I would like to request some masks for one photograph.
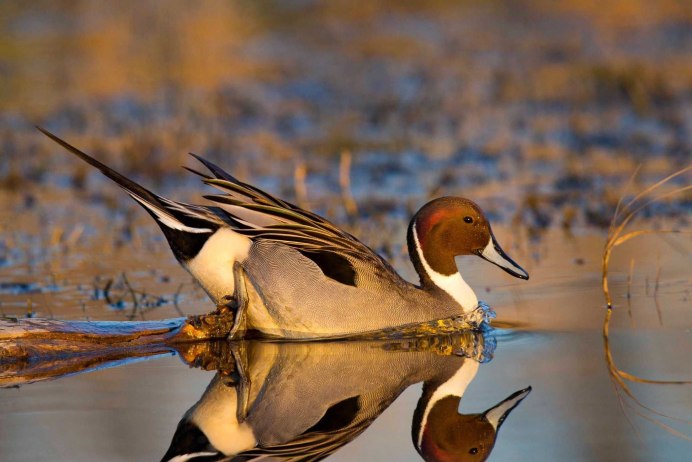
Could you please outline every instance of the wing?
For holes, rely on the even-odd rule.
[[[258,447],[245,451],[230,459],[230,462],[244,462],[269,460],[273,461],[294,462],[314,462],[324,459],[353,440],[365,431],[400,394],[394,394],[383,400],[378,393],[374,392],[366,395],[355,396],[342,401],[329,408],[319,421],[315,425],[293,439],[286,442],[264,447]],[[357,405],[355,409],[345,410],[344,405]],[[338,412],[331,412],[338,408]]]
[[[255,241],[260,240],[272,241],[294,248],[318,265],[326,276],[345,284],[356,285],[365,280],[384,273],[390,278],[399,278],[395,270],[380,256],[352,235],[340,229],[321,216],[303,209],[291,203],[277,198],[251,185],[238,180],[214,164],[196,155],[191,154],[211,172],[213,177],[191,169],[187,169],[202,177],[204,182],[220,190],[222,194],[207,195],[203,196],[229,216],[228,224],[233,230],[250,238]]]
[[[381,275],[392,281],[404,282],[385,260],[353,236],[318,215],[275,197],[249,184],[242,182],[207,160],[193,154],[213,175],[208,175],[189,168],[190,171],[202,177],[204,182],[221,190],[223,194],[204,196],[213,202],[214,206],[203,206],[173,201],[155,194],[47,131],[38,127],[42,132],[80,158],[96,168],[127,191],[157,222],[163,231],[176,257],[183,262],[193,258],[200,250],[208,238],[222,227],[226,227],[255,241],[262,240],[277,242],[295,249],[315,263],[327,277],[348,285],[361,285]]]

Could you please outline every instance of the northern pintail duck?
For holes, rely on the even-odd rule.
[[[420,278],[419,286],[407,282],[379,255],[352,235],[320,216],[269,194],[230,175],[214,164],[193,154],[209,171],[211,175],[188,169],[202,178],[203,182],[220,190],[223,194],[205,195],[212,205],[193,205],[158,196],[49,132],[39,129],[47,136],[100,171],[128,192],[154,219],[162,230],[177,260],[200,284],[217,306],[229,305],[236,311],[233,337],[240,337],[253,332],[261,336],[287,338],[322,338],[362,334],[393,326],[412,324],[451,317],[474,311],[479,301],[456,267],[455,256],[476,255],[498,266],[515,277],[528,279],[528,273],[505,254],[495,239],[488,221],[478,205],[467,199],[456,197],[438,198],[424,205],[411,220],[407,235],[409,255]]]

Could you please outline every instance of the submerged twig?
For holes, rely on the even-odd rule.
[[[123,271],[122,276],[123,284],[124,284],[131,296],[133,301],[133,308],[131,313],[128,320],[133,320],[139,307],[139,302],[137,298],[136,294],[133,288],[130,284],[128,279]]]
[[[179,300],[182,288],[184,287],[185,283],[180,283],[173,297],[173,304],[175,309],[179,315],[184,316],[184,314],[182,310],[179,305]]]
[[[110,296],[110,290],[114,282],[112,278],[109,278],[105,285],[103,289],[103,294],[106,301],[108,305],[113,305],[114,303]],[[94,284],[96,288],[96,284],[94,283]]]
[[[630,263],[627,282],[627,294],[628,316],[633,327],[632,307],[631,302],[631,289],[633,277],[634,263],[634,258],[631,258]]]
[[[657,266],[655,283],[654,288],[654,292],[653,296],[659,322],[659,326],[663,326],[662,315],[662,311],[660,307],[659,299],[658,298],[658,294],[660,278],[661,271],[660,254],[657,257]]]

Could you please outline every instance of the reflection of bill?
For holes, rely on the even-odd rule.
[[[198,402],[187,411],[179,423],[163,461],[205,461],[220,460],[243,461],[264,459],[302,461],[323,459],[358,436],[410,385],[424,381],[424,392],[414,416],[414,442],[418,448],[417,434],[422,436],[424,455],[428,441],[437,441],[432,435],[443,424],[440,404],[448,404],[448,397],[458,400],[476,374],[480,361],[487,360],[484,344],[494,345],[494,338],[485,339],[483,333],[468,331],[452,336],[377,342],[288,343],[244,342],[231,344],[231,359],[214,378]],[[508,413],[529,392],[525,389],[521,397],[503,402],[483,415],[491,428],[496,429]],[[477,446],[490,450],[493,445],[486,439],[479,439]],[[461,422],[460,432],[472,429],[467,423]],[[205,359],[201,362],[220,364],[225,362]],[[452,460],[430,458],[425,454],[427,460]]]
[[[423,395],[420,400],[414,416],[412,435],[415,446],[421,456],[427,461],[482,461],[487,459],[493,449],[499,429],[509,414],[531,391],[531,387],[515,392],[504,400],[482,413],[476,414],[460,414],[459,409],[460,401],[467,385],[476,372],[469,367],[467,372],[463,366],[459,371],[442,383],[426,382]]]

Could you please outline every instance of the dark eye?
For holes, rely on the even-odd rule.
[[[473,223],[473,218],[469,216],[465,216],[467,217],[464,217],[464,221],[469,224]]]
[[[474,455],[478,453],[478,448],[474,448],[476,447],[472,448],[469,451],[470,454]]]

